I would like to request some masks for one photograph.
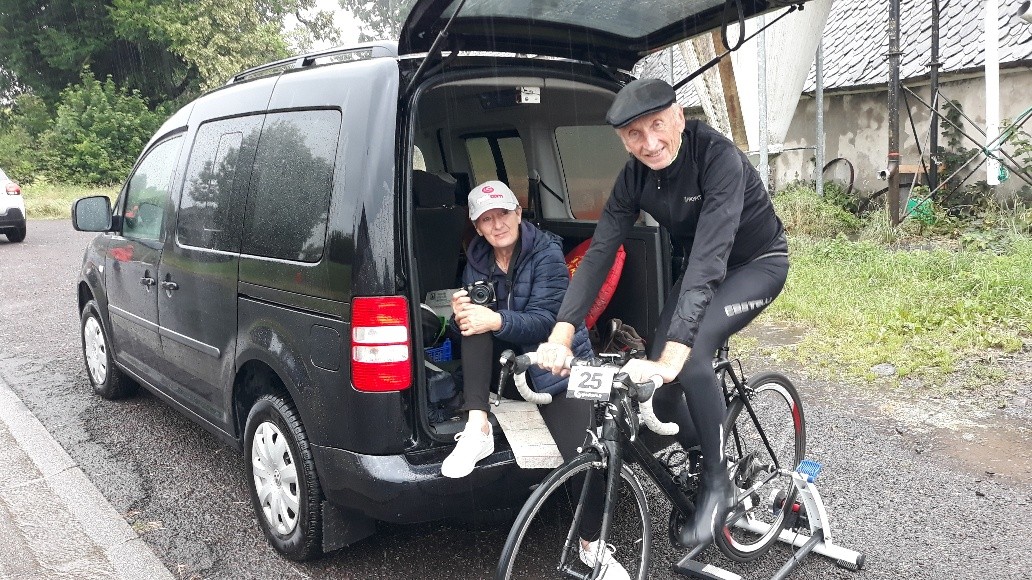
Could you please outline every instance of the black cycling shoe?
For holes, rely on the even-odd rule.
[[[692,522],[682,527],[679,534],[679,543],[685,547],[694,547],[699,545],[712,543],[716,534],[722,533],[725,522],[733,504],[735,496],[734,487],[728,478],[726,473],[721,470],[716,473],[710,474],[704,473],[700,494],[697,498],[695,516]]]

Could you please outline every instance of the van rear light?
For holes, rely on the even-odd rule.
[[[352,383],[357,390],[371,392],[399,391],[411,387],[412,360],[409,327],[409,307],[407,298],[399,296],[380,297],[356,297],[352,304],[352,342],[351,365]]]
[[[8,182],[5,187],[6,193],[10,195],[20,195],[21,193],[20,187],[16,183],[12,182]]]

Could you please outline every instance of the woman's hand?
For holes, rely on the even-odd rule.
[[[451,299],[451,306],[454,314],[457,319],[464,306],[464,305],[472,303],[465,289],[461,289],[454,293]]]
[[[500,330],[502,325],[502,318],[500,314],[487,307],[470,303],[468,297],[463,296],[459,300],[464,300],[455,315],[456,322],[463,336],[470,336]],[[453,297],[453,311],[455,308],[455,301]]]

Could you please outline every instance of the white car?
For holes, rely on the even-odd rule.
[[[25,239],[27,230],[26,223],[26,210],[19,185],[11,179],[0,168],[0,234],[5,234],[10,242],[21,242]]]

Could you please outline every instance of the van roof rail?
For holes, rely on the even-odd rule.
[[[287,70],[307,67],[315,65],[358,61],[384,57],[398,58],[397,42],[387,41],[373,41],[350,46],[339,46],[271,62],[248,69],[235,75],[228,81],[227,85],[275,75]]]

